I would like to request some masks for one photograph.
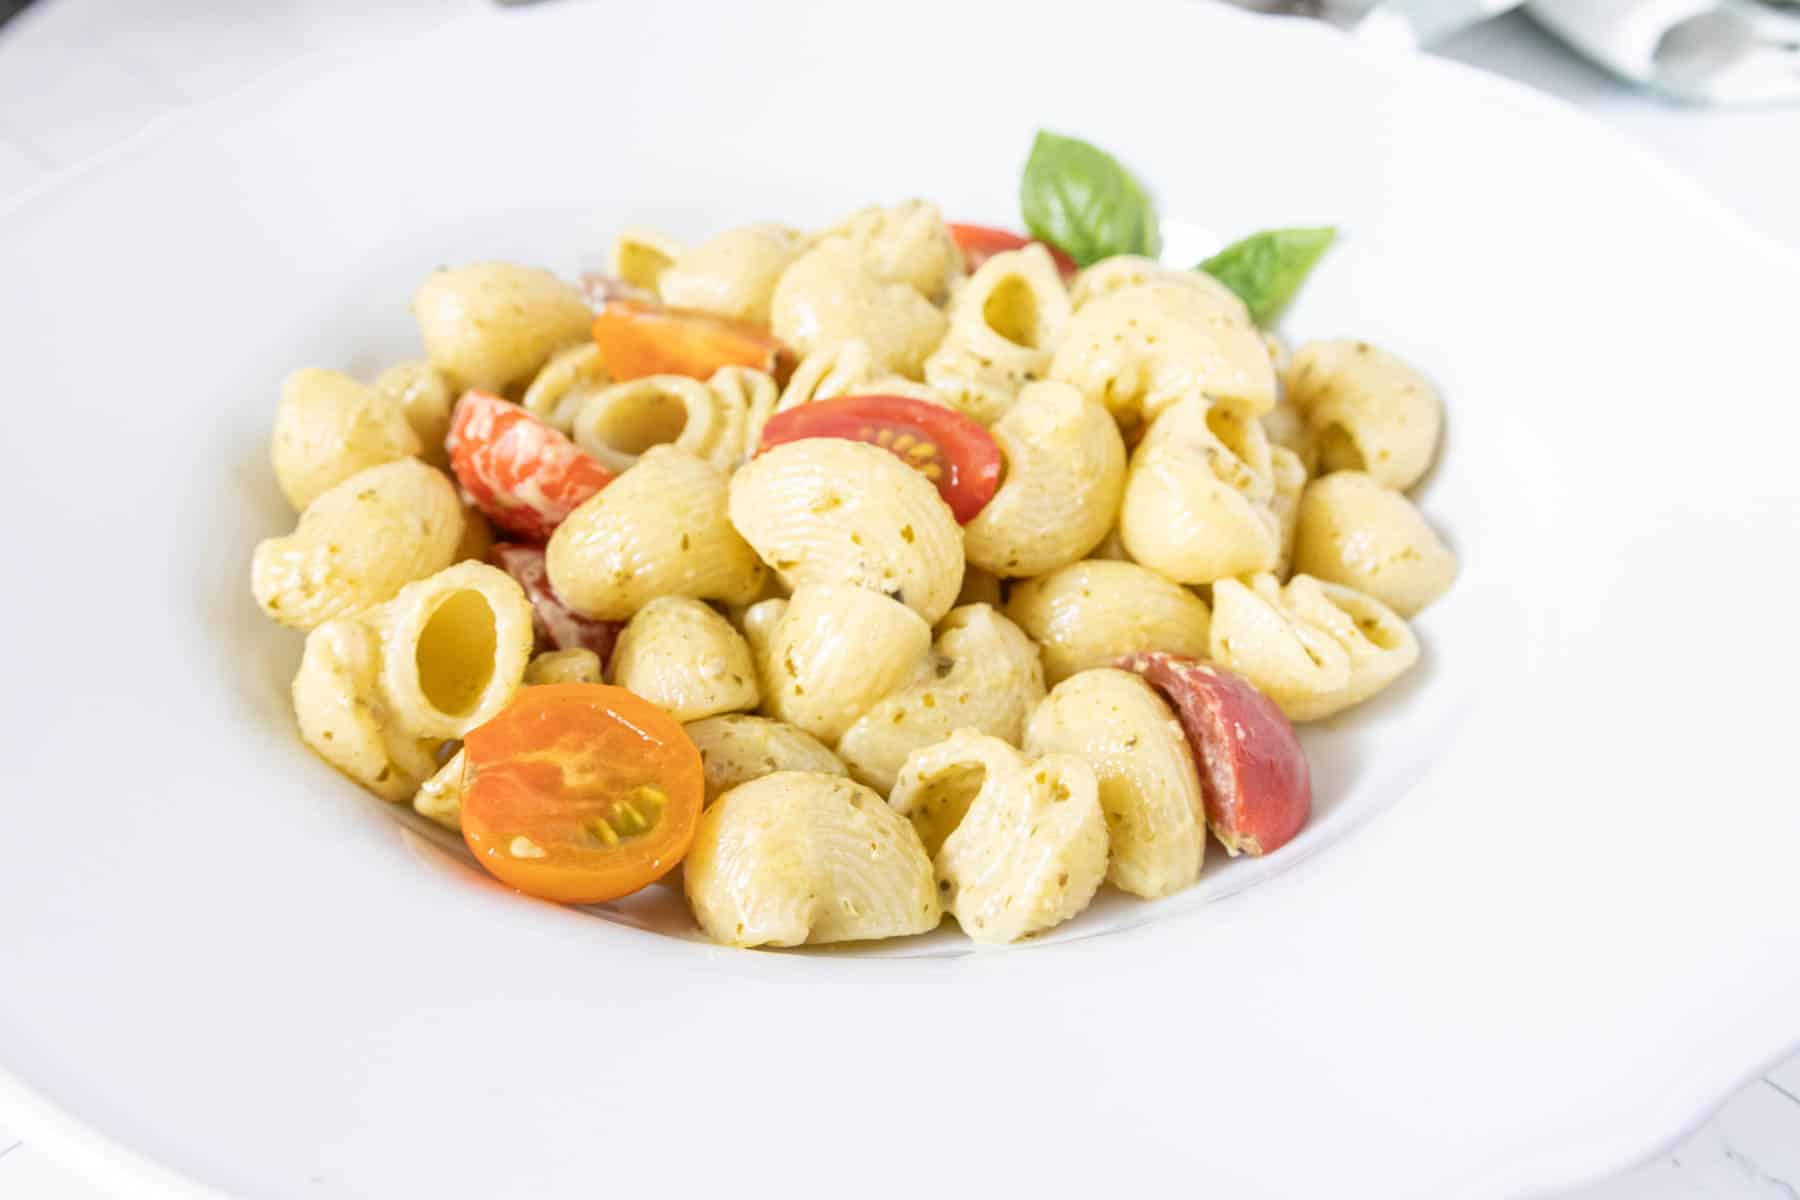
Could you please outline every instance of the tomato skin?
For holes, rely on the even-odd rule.
[[[469,390],[454,409],[448,441],[451,468],[462,489],[493,524],[515,536],[544,542],[572,510],[612,481],[613,474],[558,431],[513,404],[490,394]]]
[[[1172,703],[1199,765],[1208,824],[1229,853],[1267,854],[1293,839],[1310,815],[1312,791],[1309,765],[1291,723],[1274,702],[1239,676],[1215,665],[1167,652],[1140,652],[1119,659],[1119,668],[1139,673]]]
[[[588,649],[597,654],[604,669],[624,623],[587,618],[575,613],[560,600],[549,582],[544,546],[518,543],[497,543],[489,550],[488,561],[508,573],[521,586],[533,608],[534,626],[540,646],[559,650]]]
[[[466,736],[462,825],[465,841],[481,865],[502,882],[534,897],[567,904],[602,903],[639,890],[673,870],[692,844],[702,805],[705,780],[699,751],[672,716],[627,690],[603,684],[571,683],[525,687],[501,713]]]
[[[793,359],[781,342],[759,326],[700,311],[672,308],[627,298],[609,299],[597,314],[591,331],[605,369],[616,382],[660,374],[674,374],[705,380],[721,367],[734,365],[754,368],[781,377]]]
[[[765,424],[759,453],[787,442],[816,437],[861,441],[884,447],[931,479],[961,525],[973,520],[997,492],[1004,461],[999,447],[987,430],[966,415],[936,404],[907,397],[879,394],[838,397],[804,404],[773,416]]]
[[[1017,250],[1032,244],[1045,245],[1065,281],[1078,273],[1079,268],[1073,259],[1057,247],[1002,229],[974,224],[948,223],[947,228],[963,255],[968,272],[973,273],[983,263],[996,254]]]

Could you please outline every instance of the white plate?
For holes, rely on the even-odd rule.
[[[311,63],[153,132],[0,218],[0,315],[11,396],[0,494],[10,518],[0,895],[0,1058],[32,1100],[20,1132],[84,1144],[84,1165],[143,1186],[142,1156],[220,1189],[261,1196],[574,1196],[631,1187],[899,1195],[980,1193],[1501,1195],[1564,1184],[1623,1164],[1671,1136],[1800,1035],[1800,816],[1782,742],[1794,711],[1793,548],[1800,517],[1792,346],[1800,263],[1743,232],[1685,183],[1559,106],[1452,66],[1372,55],[1331,32],[1182,3],[854,5],[569,5],[470,16],[379,60]],[[1116,905],[1052,946],[896,959],[732,952],[522,900],[486,883],[311,758],[293,737],[285,694],[298,640],[266,626],[247,596],[249,548],[286,521],[264,449],[279,377],[300,364],[370,369],[414,350],[405,300],[431,265],[496,255],[576,269],[621,221],[651,220],[690,233],[755,216],[815,223],[868,199],[928,194],[958,217],[1012,222],[1018,164],[1037,124],[1090,136],[1138,168],[1199,250],[1266,224],[1336,221],[1347,233],[1285,321],[1290,335],[1365,335],[1424,365],[1450,397],[1451,437],[1425,503],[1465,558],[1462,581],[1420,624],[1428,660],[1406,687],[1315,737],[1323,815],[1291,850],[1154,907]]]

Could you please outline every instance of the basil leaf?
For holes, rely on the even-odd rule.
[[[1063,250],[1082,267],[1118,253],[1154,256],[1161,247],[1155,211],[1139,183],[1112,156],[1082,140],[1040,131],[1036,137],[1021,180],[1020,201],[1024,222],[1033,237]]]
[[[1285,306],[1335,238],[1335,227],[1277,229],[1260,232],[1234,243],[1200,264],[1198,268],[1227,286],[1245,302],[1253,319],[1260,325],[1266,322]]]

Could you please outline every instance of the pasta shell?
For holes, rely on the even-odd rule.
[[[855,778],[884,793],[890,792],[909,753],[943,740],[958,729],[974,730],[1017,745],[1027,716],[1044,694],[1044,678],[1036,647],[1016,625],[985,604],[953,609],[940,625],[927,671],[919,679],[888,694],[859,717],[840,738],[836,748]]]
[[[632,467],[573,511],[558,527],[547,545],[546,562],[552,588],[564,603],[582,616],[623,621],[657,596],[674,595],[738,604],[753,601],[764,588],[765,570],[748,544],[740,537],[728,518],[728,485],[724,474],[698,457],[672,446],[653,446]]]
[[[798,362],[782,392],[775,411],[780,412],[820,399],[853,394],[865,390],[864,385],[875,376],[874,356],[867,342],[853,339],[836,342],[807,354]]]
[[[382,660],[379,683],[383,707],[400,729],[415,737],[454,739],[497,715],[520,687],[534,644],[531,606],[520,586],[505,572],[481,562],[463,562],[406,586],[391,600],[354,618],[374,631],[381,646]]]
[[[1052,363],[1049,377],[1075,386],[1086,398],[1107,408],[1127,428],[1152,419],[1175,402],[1192,397],[1231,401],[1257,416],[1275,406],[1276,388],[1274,372],[1258,331],[1249,320],[1241,302],[1221,288],[1201,282],[1197,273],[1192,281],[1174,282],[1161,278],[1087,299],[1078,307]]]
[[[925,359],[942,339],[946,322],[943,313],[907,283],[886,282],[868,266],[857,246],[840,237],[826,239],[793,263],[782,276],[773,296],[771,315],[772,331],[783,343],[804,355],[849,341],[862,341],[870,350],[875,371],[918,379]]]
[[[779,393],[774,379],[763,371],[739,366],[727,366],[716,371],[707,384],[728,409],[740,410],[744,413],[741,445],[731,466],[735,467],[755,454],[759,446],[764,425],[776,409]]]
[[[627,285],[654,294],[658,292],[662,275],[683,252],[684,248],[678,240],[661,231],[641,226],[634,226],[621,230],[615,240],[611,257],[613,274]]]
[[[530,413],[567,436],[572,432],[576,418],[588,401],[612,384],[596,344],[589,342],[559,350],[532,379],[521,400],[521,406]]]
[[[677,375],[646,376],[605,387],[587,397],[574,418],[571,435],[579,446],[608,469],[619,473],[628,469],[653,445],[671,444],[702,459],[718,469],[729,471],[744,457],[748,409],[754,385],[747,386],[740,375],[715,374],[724,377],[719,386]]]
[[[731,713],[689,723],[684,729],[700,751],[705,774],[705,802],[710,805],[723,793],[743,784],[779,771],[798,771],[841,776],[848,774],[845,765],[828,747],[808,733],[784,722],[751,715]]]
[[[1112,849],[1107,878],[1122,890],[1153,899],[1186,887],[1198,877],[1206,847],[1203,794],[1192,750],[1173,712],[1147,683],[1131,672],[1102,668],[1080,672],[1057,685],[1038,707],[1028,723],[1024,746],[1029,753],[1073,755],[1089,764],[1096,776]]]
[[[1349,586],[1381,602],[1403,617],[1410,618],[1446,592],[1457,576],[1457,560],[1404,494],[1361,472],[1340,471],[1308,484],[1297,503],[1294,559],[1297,570],[1326,581]]]
[[[446,475],[410,458],[368,468],[330,488],[308,504],[291,535],[267,539],[257,546],[252,561],[252,590],[260,606],[273,620],[290,627],[307,631],[334,617],[357,612],[390,599],[406,584],[439,571],[453,562],[465,532],[464,510]]]
[[[1298,454],[1284,446],[1270,446],[1270,461],[1273,490],[1270,506],[1279,530],[1279,550],[1275,573],[1285,579],[1290,572],[1293,561],[1303,492],[1307,485],[1307,469]]]
[[[1210,656],[1218,664],[1237,672],[1270,697],[1296,722],[1323,719],[1369,698],[1411,667],[1419,657],[1418,643],[1405,622],[1380,603],[1349,588],[1297,574],[1284,588],[1270,575],[1259,575],[1247,582],[1222,580],[1215,584]]]
[[[1274,483],[1271,455],[1261,425],[1238,410],[1192,397],[1172,405],[1157,418],[1134,453],[1119,515],[1120,536],[1132,559],[1178,583],[1209,583],[1216,579],[1274,569],[1280,556],[1281,526],[1273,509]]]
[[[1005,943],[1041,933],[1079,914],[1090,902],[1107,872],[1107,832],[1094,771],[1079,759],[1055,754],[1030,761],[999,739],[965,730],[909,756],[891,802],[930,833],[930,842],[936,843],[934,866],[947,905],[966,934],[980,942]]]
[[[1210,617],[1206,603],[1190,591],[1145,568],[1129,562],[1087,560],[1014,585],[1005,611],[1040,647],[1046,679],[1052,686],[1082,670],[1111,664],[1124,655],[1142,650],[1160,650],[1197,657],[1207,652]]]
[[[368,468],[420,454],[422,445],[400,406],[380,392],[336,371],[309,369],[291,373],[282,386],[271,444],[271,461],[278,484],[296,512],[303,510],[317,497],[344,480]]]
[[[438,770],[419,786],[413,796],[412,805],[415,812],[454,832],[460,833],[466,759],[464,751],[460,747]]]
[[[769,323],[771,298],[781,275],[807,245],[804,236],[797,231],[776,224],[759,224],[728,230],[681,252],[656,276],[656,289],[666,304],[712,313],[765,326]]]
[[[962,260],[937,205],[915,198],[892,206],[868,206],[850,214],[824,235],[853,245],[873,275],[881,281],[905,284],[930,302],[941,301],[962,270]]]
[[[438,769],[434,754],[438,741],[410,736],[400,731],[383,708],[378,683],[381,666],[380,645],[375,633],[362,623],[347,619],[327,622],[309,634],[291,692],[302,740],[322,758],[357,783],[385,800],[401,802]]]
[[[991,431],[1005,458],[1007,472],[995,496],[964,529],[968,560],[996,575],[1014,577],[1036,576],[1080,559],[1103,540],[1117,517],[1126,476],[1125,448],[1116,427],[1103,409],[1088,402],[1067,385],[1045,382],[1028,385]]]
[[[421,457],[433,467],[448,469],[446,442],[456,395],[450,380],[427,361],[406,361],[394,365],[381,373],[373,385],[375,390],[397,405],[421,443]]]
[[[651,601],[636,613],[619,636],[608,671],[610,681],[656,704],[683,722],[756,707],[759,697],[756,671],[746,640],[725,619],[704,603],[686,597],[664,596]]]
[[[432,272],[414,296],[412,307],[431,364],[447,375],[457,386],[500,394],[526,383],[557,350],[587,341],[594,315],[579,289],[545,270],[505,263],[481,263]]]
[[[730,517],[735,528],[792,589],[815,583],[851,584],[896,598],[932,623],[947,612],[960,589],[964,567],[962,531],[930,480],[888,451],[870,444],[836,439],[805,439],[776,446],[738,470],[730,482]]]
[[[1237,296],[1212,277],[1201,271],[1169,269],[1148,256],[1118,255],[1101,260],[1078,273],[1070,289],[1072,305],[1077,311],[1095,301],[1124,290],[1154,283],[1197,289],[1213,305],[1246,322],[1251,322],[1249,313]]]
[[[537,654],[527,666],[524,677],[525,685],[538,685],[564,683],[600,683],[603,679],[603,664],[598,654],[586,647],[545,651]]]
[[[1043,245],[1031,244],[1021,250],[999,253],[986,261],[959,292],[951,306],[949,330],[941,346],[925,361],[925,380],[951,399],[954,406],[989,425],[1003,414],[1023,386],[1046,376],[1054,350],[1065,334],[1071,315],[1070,303],[1058,269]]]
[[[765,711],[832,745],[862,714],[916,673],[930,646],[930,628],[910,609],[878,593],[843,585],[808,585],[797,588],[790,600],[766,600],[745,613],[745,631],[760,674]]]
[[[871,790],[836,775],[784,770],[732,788],[705,810],[684,864],[684,890],[699,926],[716,941],[738,946],[786,946],[884,938],[926,932],[940,923],[941,911],[930,863],[912,827]]]
[[[1435,457],[1443,426],[1443,403],[1435,387],[1406,362],[1363,341],[1338,340],[1307,343],[1296,352],[1288,376],[1288,399],[1305,418],[1321,471],[1362,470],[1390,487],[1407,491],[1425,475]]]

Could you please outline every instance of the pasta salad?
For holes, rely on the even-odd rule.
[[[1020,184],[1025,234],[947,221],[927,200],[861,208],[821,231],[752,223],[690,244],[644,228],[619,234],[608,273],[570,282],[530,265],[483,263],[434,271],[411,301],[425,353],[364,383],[334,370],[298,370],[283,385],[271,440],[274,475],[298,522],[255,548],[251,589],[270,619],[306,634],[292,699],[305,745],[370,792],[459,832],[478,862],[503,883],[551,902],[601,904],[655,883],[675,870],[699,929],[732,946],[784,946],[918,935],[949,917],[976,942],[1012,943],[1076,917],[1102,886],[1156,899],[1196,881],[1211,838],[1229,855],[1277,853],[1309,819],[1313,782],[1294,727],[1364,703],[1413,666],[1421,650],[1408,621],[1454,582],[1457,561],[1408,496],[1435,459],[1444,414],[1437,389],[1401,357],[1354,339],[1286,346],[1267,328],[1333,240],[1332,229],[1266,230],[1187,270],[1164,266],[1150,193],[1118,161],[1085,141],[1040,133]]]

